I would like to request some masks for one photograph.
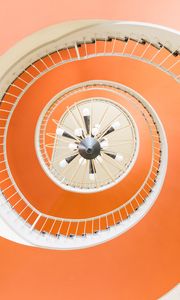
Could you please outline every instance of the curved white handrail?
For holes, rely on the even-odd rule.
[[[14,79],[25,69],[31,64],[42,56],[62,48],[64,45],[77,47],[77,42],[90,40],[98,35],[106,39],[108,35],[127,37],[138,40],[142,38],[158,47],[159,43],[173,52],[180,49],[180,36],[177,31],[161,26],[150,24],[134,22],[104,21],[106,20],[84,20],[82,21],[74,21],[49,27],[26,38],[0,57],[0,97],[2,97],[6,90]],[[101,231],[96,235],[88,235],[85,239],[81,237],[76,237],[72,239],[65,237],[58,239],[50,235],[42,236],[22,220],[15,211],[11,209],[3,195],[0,198],[0,215],[3,221],[28,243],[36,246],[60,249],[74,249],[91,246],[103,242],[116,236],[127,230],[139,221],[147,212],[153,204],[159,193],[163,183],[167,165],[167,143],[165,133],[162,125],[157,115],[151,106],[147,106],[157,123],[162,143],[162,162],[160,166],[159,173],[155,187],[148,197],[148,201],[142,205],[138,210],[132,214],[130,218],[124,221],[120,224],[111,228],[107,231]],[[161,66],[155,65],[157,67],[171,75],[174,79],[179,80],[179,75],[169,72]],[[129,92],[138,97],[147,105],[146,100],[129,88]],[[33,208],[41,217],[42,213]],[[77,59],[85,59],[78,56],[77,51]],[[128,56],[126,53],[118,55]],[[138,59],[137,57],[131,56],[131,58]],[[14,226],[15,219],[17,226]],[[6,217],[8,212],[8,220]],[[35,78],[40,78],[40,75]]]

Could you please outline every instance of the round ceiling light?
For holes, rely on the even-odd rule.
[[[135,162],[138,151],[138,131],[136,125],[131,116],[120,104],[116,103],[109,99],[99,98],[91,98],[80,101],[67,108],[63,115],[61,109],[61,102],[65,100],[65,95],[61,95],[60,97],[56,96],[52,101],[50,101],[40,116],[37,128],[36,139],[37,154],[41,164],[45,171],[52,180],[61,187],[66,190],[83,193],[91,193],[101,191],[114,185],[124,178],[130,170]],[[46,135],[52,139],[51,143],[46,142]],[[52,126],[52,131],[47,131]],[[82,93],[79,88],[78,93]],[[84,89],[85,84],[81,85]]]

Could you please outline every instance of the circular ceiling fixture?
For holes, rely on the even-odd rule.
[[[68,98],[69,94],[57,96],[49,103],[40,116],[37,128],[36,139],[37,154],[41,164],[48,176],[58,185],[64,189],[74,192],[85,193],[91,193],[101,191],[114,185],[125,177],[136,160],[138,147],[138,132],[135,123],[130,115],[120,104],[116,103],[109,99],[99,98],[93,98],[82,100],[67,108],[63,115],[61,109],[61,102]],[[81,93],[84,88],[91,88],[83,83],[82,88],[77,90],[74,86],[73,93]],[[50,144],[47,139],[50,137],[52,139]],[[47,130],[52,127],[51,131]]]
[[[174,93],[178,93],[180,80],[179,55],[180,40],[177,32],[158,26],[141,23],[91,20],[70,22],[48,28],[29,37],[7,52],[0,60],[1,103],[0,114],[1,129],[0,211],[1,221],[5,229],[0,234],[10,239],[24,244],[53,249],[77,249],[99,244],[115,237],[126,231],[143,218],[155,201],[162,187],[166,171],[168,154],[165,131],[160,120],[164,89],[163,80],[168,88],[166,92],[173,88]]]

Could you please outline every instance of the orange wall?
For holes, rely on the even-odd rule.
[[[164,114],[165,127],[171,139],[170,148],[170,159],[165,184],[158,200],[146,217],[136,226],[125,234],[112,241],[97,247],[78,251],[51,251],[21,246],[0,238],[0,300],[23,300],[40,299],[47,300],[51,299],[78,300],[102,299],[107,300],[115,299],[122,300],[155,300],[171,288],[180,280],[180,266],[179,259],[180,247],[179,228],[180,224],[179,219],[180,202],[179,200],[180,188],[177,182],[179,178],[180,160],[178,155],[180,151],[177,143],[179,132],[178,122],[180,111],[179,97],[175,98],[176,110],[170,110],[172,102],[169,96],[165,101],[171,114],[168,120],[168,113]],[[165,1],[120,0],[104,1],[93,0],[89,1],[62,1],[52,0],[47,2],[41,0],[21,1],[6,0],[1,3],[1,16],[0,21],[1,35],[0,52],[4,51],[22,37],[45,26],[68,19],[89,18],[108,18],[145,21],[158,23],[180,29],[180,21],[179,16],[180,4],[179,0]],[[155,109],[159,110],[158,104]],[[172,125],[174,128],[172,133]]]
[[[95,19],[110,19],[147,22],[159,24],[180,30],[180,20],[179,16],[180,4],[179,0],[153,0],[149,1],[145,0],[110,0],[112,1],[104,0],[73,0],[49,0],[51,1],[37,0],[26,1],[22,0],[1,0],[0,3],[1,15],[0,22],[1,34],[0,53],[6,50],[6,49],[25,36],[37,30],[50,25],[53,24],[68,20],[81,19],[88,19],[86,18]]]

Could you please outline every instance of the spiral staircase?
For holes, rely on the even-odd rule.
[[[178,97],[180,78],[180,37],[178,32],[160,26],[143,23],[96,20],[61,23],[36,33],[20,42],[16,46],[0,57],[0,95],[1,99],[0,118],[1,159],[0,180],[0,235],[22,244],[53,249],[76,249],[93,246],[107,241],[125,232],[141,220],[153,205],[161,190],[165,178],[168,160],[168,140],[173,138],[173,134],[167,138],[163,125],[165,121],[164,109],[171,111],[165,101],[166,97]]]

